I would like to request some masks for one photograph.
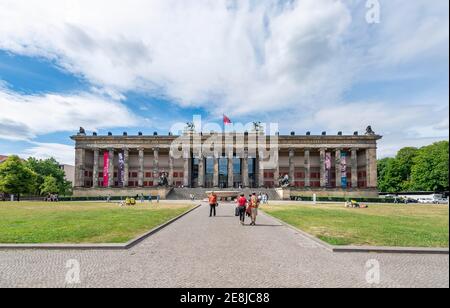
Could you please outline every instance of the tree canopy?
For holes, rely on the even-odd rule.
[[[403,191],[443,191],[449,189],[449,141],[442,141],[419,149],[411,147],[404,148],[399,151],[395,158],[385,158],[378,161],[378,186],[380,191],[393,193]]]
[[[65,180],[65,175],[64,171],[60,169],[59,164],[54,158],[51,158],[43,160],[39,160],[35,158],[29,158],[26,162],[27,166],[37,174],[37,179],[34,188],[34,193],[40,195],[45,193],[42,190],[43,185],[47,177],[52,177],[55,179],[58,189],[51,193],[57,193],[62,195],[66,195],[70,191],[71,183]]]
[[[53,194],[58,193],[60,188],[59,188],[57,180],[52,176],[46,176],[43,183],[40,187],[41,194]]]
[[[14,194],[18,195],[23,194],[32,193],[34,189],[37,176],[35,172],[30,169],[18,156],[10,156],[7,160],[0,165],[0,191],[10,194]]]

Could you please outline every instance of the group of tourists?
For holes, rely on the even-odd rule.
[[[254,193],[247,198],[243,192],[237,200],[236,214],[239,218],[241,225],[245,225],[245,220],[246,216],[250,216],[251,220],[250,226],[255,226],[259,207],[263,200],[267,200],[269,199],[264,199],[262,194],[258,195]],[[218,205],[218,199],[216,194],[213,191],[209,196],[208,201],[209,199],[210,211],[210,217],[216,216],[216,209]]]

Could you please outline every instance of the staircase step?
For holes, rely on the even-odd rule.
[[[174,188],[167,197],[167,200],[189,200],[191,194],[194,195],[197,200],[202,200],[207,198],[207,193],[215,189],[208,188]],[[253,193],[265,193],[269,196],[269,200],[281,200],[276,190],[274,189],[257,188],[253,189],[247,188],[249,189],[238,190],[240,189],[216,189],[217,192],[224,191],[239,191],[243,192],[247,196]]]

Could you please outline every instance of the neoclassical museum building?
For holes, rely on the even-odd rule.
[[[259,133],[259,142],[263,137],[266,142],[265,150],[274,138],[277,144],[272,153],[275,164],[265,165],[259,149],[255,151],[253,133],[215,134],[215,138],[227,144],[225,140],[232,141],[232,146],[219,146],[214,155],[201,154],[205,151],[198,151],[209,139],[211,135],[196,134],[192,131],[186,132],[180,136],[170,135],[145,135],[141,133],[133,136],[126,133],[120,136],[109,135],[102,136],[95,134],[89,135],[81,128],[79,133],[71,137],[75,142],[75,173],[74,196],[125,196],[158,194],[163,199],[169,196],[174,190],[197,191],[202,189],[220,191],[253,189],[257,191],[261,189],[270,189],[278,192],[281,199],[289,199],[295,196],[309,196],[313,195],[339,197],[377,197],[377,143],[382,137],[375,134],[369,126],[364,134],[356,132],[351,135],[345,135],[340,132],[335,135],[328,135],[325,131],[320,135],[313,135],[309,132],[304,135],[297,134],[268,136]],[[177,143],[181,138],[184,142],[183,155],[174,155],[174,149],[181,150],[181,146]]]

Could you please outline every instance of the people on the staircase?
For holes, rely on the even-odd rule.
[[[210,213],[210,217],[214,216],[215,218],[216,214],[216,208],[218,204],[217,203],[217,194],[216,196],[215,192],[212,192],[209,197]]]
[[[239,218],[240,220],[241,225],[244,225],[245,223],[245,216],[246,212],[247,200],[245,196],[246,195],[242,193],[239,198],[238,201]]]

